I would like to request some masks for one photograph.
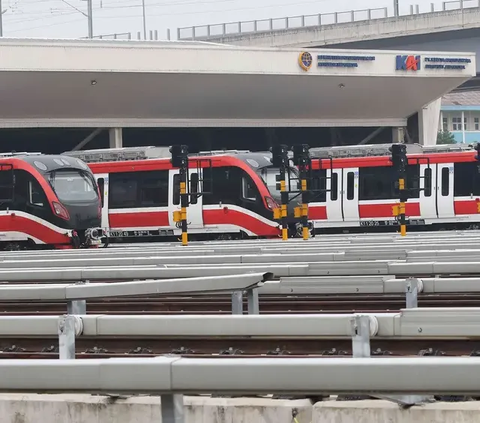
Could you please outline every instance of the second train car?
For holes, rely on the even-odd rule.
[[[229,239],[235,237],[280,237],[279,223],[273,220],[273,211],[280,201],[280,193],[276,187],[277,169],[272,166],[270,152],[220,151],[190,154],[190,193],[204,193],[197,198],[193,197],[187,215],[189,233],[195,238],[210,239]],[[110,240],[137,240],[180,235],[180,231],[173,219],[173,212],[180,209],[178,169],[171,168],[169,149],[160,147],[93,150],[63,153],[79,158],[88,163],[99,185],[102,204],[102,226]],[[312,232],[352,232],[376,230],[391,230],[398,224],[391,208],[398,202],[398,191],[395,187],[395,177],[389,156],[388,145],[311,148],[313,176],[310,187],[316,190],[309,205],[309,216]],[[407,185],[411,192],[406,211],[411,225],[421,228],[476,228],[480,223],[480,179],[474,149],[470,146],[442,146],[424,147],[417,145],[407,145],[408,162]],[[289,205],[289,226],[292,237],[300,234],[298,221],[293,218],[293,208],[299,204],[300,197],[295,197]],[[299,171],[292,165],[289,172],[296,178]]]

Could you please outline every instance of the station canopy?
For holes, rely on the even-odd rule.
[[[252,48],[197,42],[153,42],[110,40],[43,40],[1,39],[0,44],[0,127],[213,127],[404,126],[408,117],[430,102],[457,87],[475,75],[475,56],[468,53],[430,53],[431,57],[468,58],[457,69],[431,69],[421,66],[416,70],[396,70],[399,52],[350,50],[313,50]]]

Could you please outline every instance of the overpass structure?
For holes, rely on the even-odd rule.
[[[78,41],[1,39],[0,54],[4,59],[0,65],[0,128],[72,127],[111,128],[111,146],[120,147],[122,143],[120,127],[280,127],[371,126],[404,127],[408,117],[436,98],[464,83],[475,74],[475,55],[470,53],[449,53],[448,57],[455,62],[441,71],[425,65],[407,66],[407,62],[416,58],[388,51],[334,50],[311,49],[307,52],[297,48],[255,48],[196,42],[140,42],[113,40]],[[420,60],[446,56],[442,53],[430,52]]]
[[[227,23],[181,28],[177,30],[177,39],[210,41],[234,45],[255,47],[328,48],[405,50],[418,52],[431,51],[480,52],[480,0],[444,1],[440,10],[435,10],[434,4],[429,5],[429,9],[421,11],[419,7],[410,6],[410,15],[390,16],[387,8],[355,10],[343,12],[234,23]],[[471,89],[480,83],[476,78],[463,85],[461,89]],[[480,74],[480,65],[477,64],[476,74]]]

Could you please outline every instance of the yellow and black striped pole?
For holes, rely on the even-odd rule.
[[[309,239],[308,216],[308,197],[307,172],[310,168],[311,163],[309,151],[309,147],[306,143],[301,145],[294,145],[293,149],[294,153],[294,164],[299,168],[299,186],[302,199],[301,206],[295,208],[295,217],[300,218],[302,225],[302,236],[304,240]]]
[[[187,216],[188,198],[187,190],[186,188],[187,186],[186,179],[187,173],[186,169],[180,169],[180,192],[181,214],[181,227],[182,233],[181,235],[182,245],[187,246],[188,244]]]
[[[188,176],[188,147],[185,145],[173,145],[170,149],[172,156],[171,161],[173,168],[179,168],[179,181],[180,211],[174,211],[173,221],[178,225],[180,222],[181,232],[181,237],[182,245],[188,245],[187,211],[189,203],[189,195],[187,190]],[[174,187],[175,191],[177,189],[175,185]]]
[[[406,154],[406,144],[393,144],[390,149],[392,154],[391,159],[394,171],[398,175],[399,201],[398,209],[394,207],[394,212],[398,217],[398,221],[400,225],[400,236],[406,236],[406,203],[408,199],[408,193],[406,179],[406,172],[408,161]]]
[[[288,206],[288,193],[286,187],[286,179],[285,181],[286,173],[283,165],[280,169],[280,173],[281,179],[280,183],[281,199],[281,211],[282,233],[282,240],[288,240],[288,227],[287,220],[288,214],[287,210]]]
[[[281,202],[280,209],[274,210],[274,219],[280,220],[281,224],[282,240],[288,240],[289,236],[288,231],[288,211],[289,193],[287,190],[287,185],[286,178],[289,167],[288,147],[282,144],[272,147],[272,163],[274,167],[278,167],[279,173],[276,177],[277,184],[276,185],[276,189],[280,191]]]
[[[399,210],[399,214],[400,232],[401,236],[406,236],[406,215],[405,217],[406,205],[404,200],[404,196],[403,192],[405,191],[405,179],[401,177],[400,176],[399,181],[400,201]]]
[[[307,187],[307,183],[306,179],[301,179],[302,201],[302,235],[304,240],[310,239],[309,238],[308,217],[308,202],[306,196]]]

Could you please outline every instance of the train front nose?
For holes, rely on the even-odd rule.
[[[96,245],[101,243],[101,239],[104,235],[101,225],[101,216],[99,215],[98,204],[90,204],[86,205],[65,205],[70,215],[70,228],[74,230],[75,234],[74,239],[79,238],[74,242],[82,245]]]

